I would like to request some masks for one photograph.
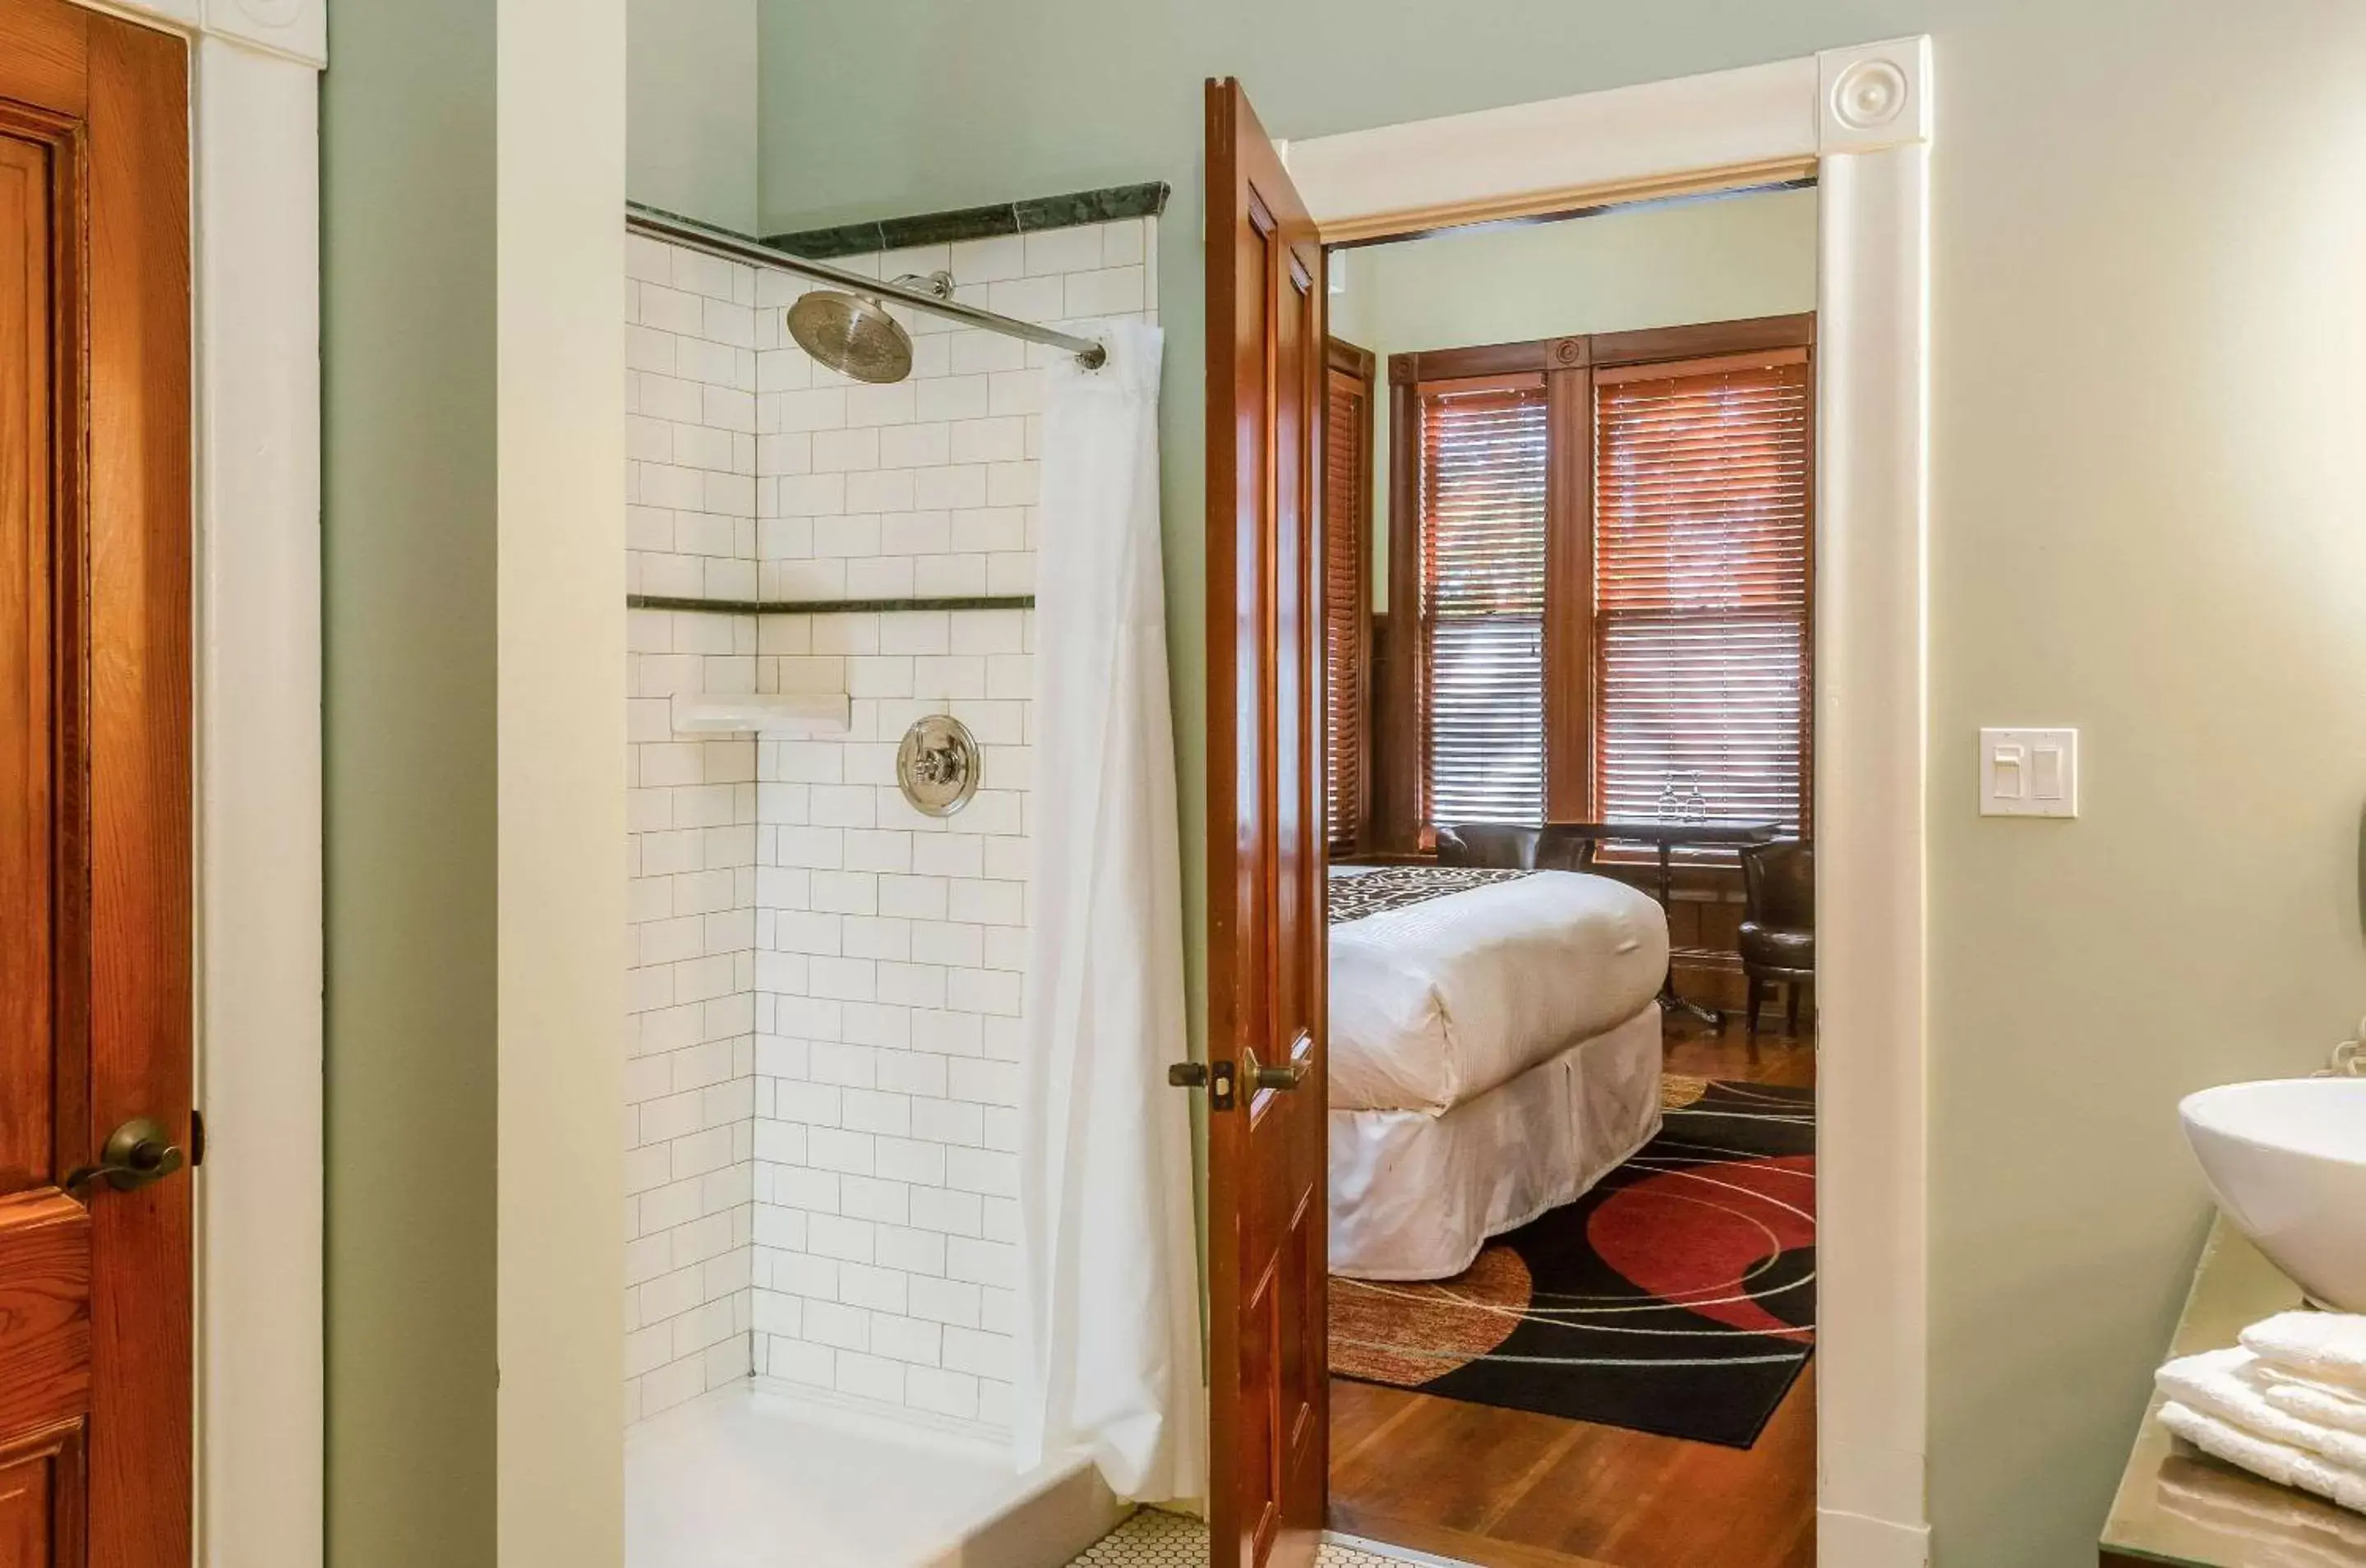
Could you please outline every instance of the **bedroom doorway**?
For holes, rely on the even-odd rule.
[[[1328,999],[1330,1523],[1342,1535],[1462,1560],[1543,1568],[1805,1568],[1814,1558],[1814,1087],[1811,594],[1817,191],[1801,179],[1707,197],[1610,205],[1510,224],[1473,225],[1327,251],[1322,503]]]
[[[1397,1487],[1380,1543],[1444,1560],[1526,1565],[1714,1560],[1882,1565],[1924,1560],[1923,776],[1929,42],[1910,39],[1721,73],[1293,143],[1284,163],[1234,83],[1211,83],[1208,125],[1210,910],[1211,1562],[1296,1565],[1358,1529],[1352,1448],[1369,1438]],[[1817,206],[1811,309],[1548,327],[1391,352],[1331,329],[1330,254],[1513,220],[1624,219],[1673,197],[1741,205],[1788,186]],[[1703,1333],[1756,1335],[1766,1371],[1673,1401],[1665,1380],[1593,1369],[1592,1410],[1549,1410],[1573,1466],[1538,1502],[1616,1502],[1560,1528],[1482,1498],[1482,1533],[1405,1506],[1405,1484],[1452,1493],[1457,1463],[1487,1448],[1463,1417],[1421,1438],[1407,1399],[1359,1439],[1330,1393],[1339,1339],[1410,1362],[1340,1381],[1496,1412],[1534,1398],[1537,1358],[1515,1344],[1541,1296],[1606,1297],[1595,1265],[1656,1298],[1626,1305],[1723,1318]],[[1762,496],[1699,560],[1652,509],[1692,481],[1635,434],[1683,423],[1686,401],[1785,426],[1800,470],[1778,527]],[[1655,725],[1684,717],[1686,660],[1779,670],[1793,650],[1793,813],[1719,807],[1781,773],[1781,701],[1748,692],[1755,772],[1692,755],[1675,780],[1636,774]],[[1374,509],[1439,519],[1401,583],[1474,587],[1486,613],[1428,592],[1398,622],[1391,561],[1364,558],[1387,623],[1346,633],[1328,607],[1355,598],[1353,551],[1325,549],[1324,493],[1350,489],[1358,445]],[[1468,972],[1496,964],[1576,888],[1594,901],[1595,962],[1523,970],[1524,984],[1411,987],[1403,945],[1356,940],[1389,925]],[[1714,1182],[1734,1239],[1673,1246],[1617,1175],[1677,1125],[1700,1146],[1651,1173]],[[1437,1322],[1339,1333],[1342,1260],[1357,1283],[1397,1293],[1469,1272]],[[1766,1522],[1717,1533],[1748,1490],[1697,1454],[1756,1450],[1784,1431],[1798,1455]],[[1749,969],[1698,962],[1734,913],[1701,867],[1726,856],[1766,913]],[[1356,671],[1369,736],[1360,777],[1342,776],[1325,695]],[[1335,1041],[1357,1006],[1414,1036],[1426,1009],[1444,1050]],[[1589,1427],[1694,1446],[1635,1465],[1584,1456]],[[1540,1135],[1538,1072],[1651,1093],[1559,1091],[1563,1126]],[[1490,1244],[1571,1210],[1582,1217],[1558,1251]],[[1688,575],[1707,569],[1750,591],[1687,606]],[[1651,619],[1687,608],[1724,615],[1679,636]],[[1508,1450],[1461,1472],[1492,1485],[1521,1460]],[[1774,1195],[1809,1179],[1819,1152],[1829,1161],[1810,1204]],[[1758,1032],[1719,1020],[1775,993]],[[1413,703],[1383,699],[1417,647]],[[1536,1036],[1590,1030],[1561,1062]],[[1350,816],[1373,836],[1338,847],[1331,825]],[[1613,977],[1581,1017],[1585,974]],[[1419,457],[1378,467],[1381,443]]]

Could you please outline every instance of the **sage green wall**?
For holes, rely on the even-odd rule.
[[[399,5],[336,4],[321,101],[326,965],[327,1560],[337,1568],[490,1568],[495,1559],[496,822],[495,0],[408,0]]]
[[[1389,354],[1812,310],[1816,293],[1817,198],[1814,189],[1785,189],[1632,207],[1566,221],[1481,228],[1334,253],[1331,329],[1384,355]]]
[[[627,183],[632,199],[746,233],[756,227],[758,184],[758,0],[630,0],[627,11]]]
[[[1932,1509],[1942,1568],[2064,1568],[2091,1561],[2094,1532],[2207,1217],[2205,1199],[2174,1126],[2175,1098],[2204,1083],[2314,1066],[2366,999],[2359,931],[2359,805],[2366,785],[2366,513],[2352,457],[2366,423],[2365,209],[2354,188],[2366,148],[2366,10],[2338,0],[1797,0],[1779,7],[1722,0],[1514,0],[1447,7],[1422,0],[889,0],[859,6],[764,0],[760,216],[768,231],[1163,176],[1177,187],[1160,238],[1169,575],[1188,863],[1196,868],[1202,763],[1200,78],[1238,73],[1274,134],[1296,138],[1798,55],[1826,47],[1923,31],[1935,36],[1932,615]],[[2086,815],[2072,824],[1980,819],[1975,813],[1975,728],[1982,723],[2083,726]]]
[[[1384,378],[1390,355],[1565,335],[1725,321],[1813,310],[1817,293],[1817,197],[1813,189],[1791,189],[1636,207],[1563,222],[1493,227],[1334,253],[1329,330],[1375,353]],[[1390,498],[1391,428],[1384,409],[1373,423],[1373,600],[1387,607]]]

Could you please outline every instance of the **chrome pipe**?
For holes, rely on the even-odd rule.
[[[798,275],[854,293],[891,301],[996,333],[1068,350],[1087,368],[1098,368],[1106,362],[1106,348],[1090,339],[881,280],[790,254],[741,236],[671,214],[628,203],[625,217],[626,230],[723,258]]]

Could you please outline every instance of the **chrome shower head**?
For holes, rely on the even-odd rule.
[[[812,358],[843,374],[866,382],[891,383],[907,378],[911,368],[911,344],[906,330],[888,314],[877,299],[836,290],[816,290],[803,295],[787,310],[787,325],[794,339]]]
[[[804,294],[787,310],[786,321],[793,338],[814,359],[852,378],[873,383],[894,383],[907,377],[912,367],[912,344],[905,327],[891,316],[879,298],[824,288]],[[908,276],[893,280],[897,287],[917,286],[944,299],[951,299],[954,284],[950,273],[940,272],[926,277]]]

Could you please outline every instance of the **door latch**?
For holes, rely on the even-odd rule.
[[[1228,1111],[1235,1104],[1236,1067],[1231,1061],[1221,1060],[1213,1063],[1184,1062],[1170,1065],[1167,1073],[1169,1085],[1180,1088],[1204,1089],[1209,1091],[1211,1111]]]

